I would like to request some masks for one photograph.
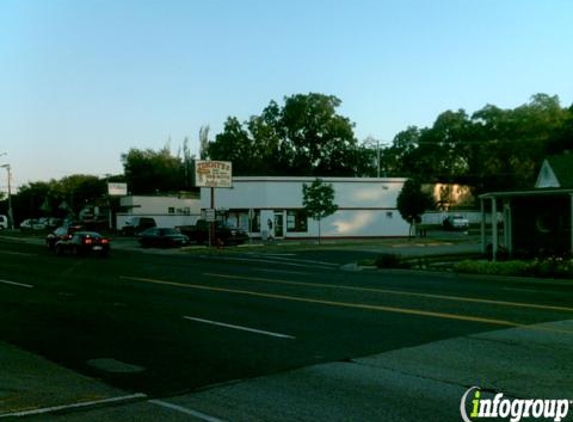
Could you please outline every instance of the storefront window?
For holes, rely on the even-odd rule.
[[[302,210],[288,210],[287,213],[287,232],[307,232],[308,230],[306,213]]]
[[[260,227],[260,210],[255,210],[252,214],[251,227],[251,231],[257,233],[255,232],[260,232],[261,228]]]

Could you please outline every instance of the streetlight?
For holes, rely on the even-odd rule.
[[[6,168],[7,172],[8,182],[8,215],[10,224],[10,228],[13,229],[14,227],[13,211],[12,207],[11,190],[11,168],[10,164],[5,164],[0,166],[0,167],[5,168]]]

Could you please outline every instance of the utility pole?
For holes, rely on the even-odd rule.
[[[380,171],[381,167],[380,158],[380,143],[377,139],[376,143],[377,149],[377,177],[380,178]]]
[[[5,168],[6,168],[7,172],[8,182],[8,214],[10,226],[10,230],[14,228],[13,208],[12,209],[11,187],[11,168],[10,164],[5,164],[0,167]]]

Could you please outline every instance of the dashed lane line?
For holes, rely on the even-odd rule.
[[[259,334],[265,335],[273,337],[289,339],[295,339],[295,337],[293,336],[261,330],[242,326],[209,320],[204,319],[195,317],[187,316],[182,317],[187,320],[218,326],[227,328],[249,332]]]
[[[517,327],[531,330],[555,332],[572,335],[572,331],[541,327],[533,327],[529,325],[511,321],[498,319],[458,314],[445,313],[411,308],[406,308],[358,303],[344,302],[285,295],[227,288],[183,283],[170,281],[126,276],[120,276],[121,279],[151,284],[184,288],[189,289],[236,294],[252,297],[274,299],[295,302],[306,303],[361,310],[374,311],[443,319],[502,326]]]
[[[170,403],[160,400],[149,400],[148,402],[155,405],[182,413],[196,418],[208,422],[226,422],[226,421],[203,413],[198,411],[181,406]]]
[[[0,415],[0,418],[15,417],[21,417],[44,414],[52,413],[60,411],[95,406],[112,403],[125,402],[133,400],[146,398],[148,395],[141,393],[132,394],[124,396],[114,397],[98,400],[78,402],[69,404],[50,407],[27,410]]]
[[[12,281],[6,280],[0,280],[0,283],[3,284],[20,287],[27,288],[34,288],[34,286],[29,284],[20,283]]]
[[[18,252],[12,251],[0,250],[0,254],[12,255],[23,256],[35,256],[38,254],[30,253]]]

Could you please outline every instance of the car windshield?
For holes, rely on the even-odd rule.
[[[171,228],[161,228],[163,229],[159,229],[159,234],[162,236],[174,235],[178,235],[181,234],[178,230]]]

